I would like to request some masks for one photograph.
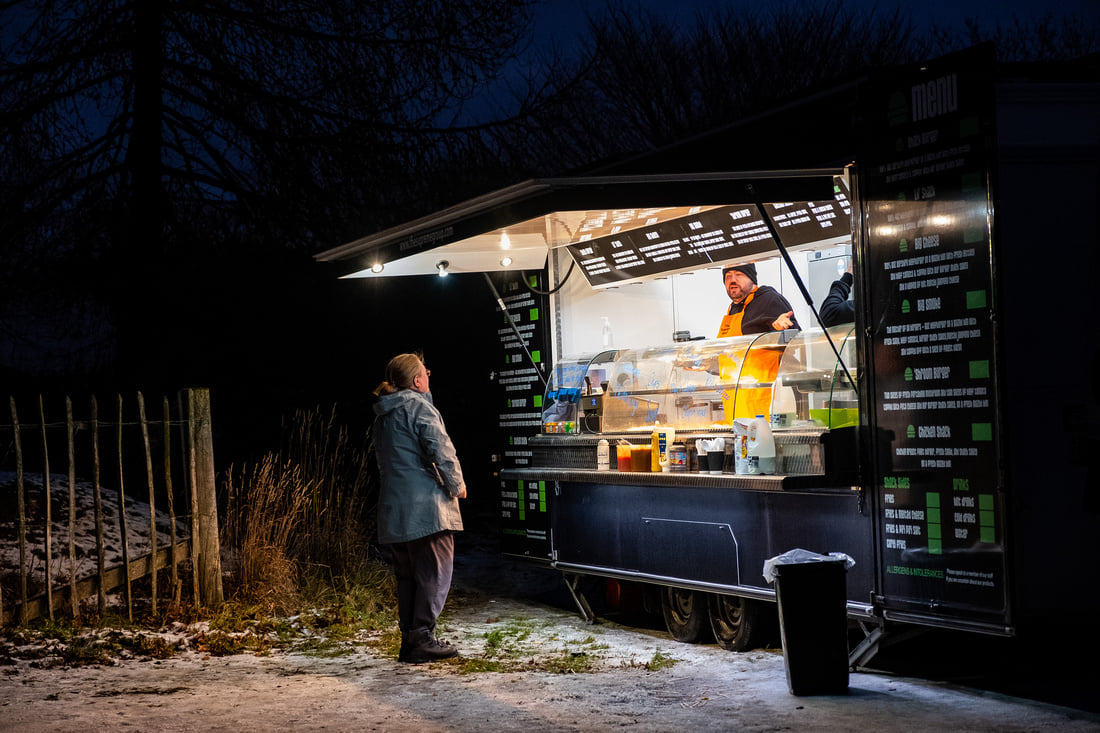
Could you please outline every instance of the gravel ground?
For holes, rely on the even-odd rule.
[[[1100,714],[1094,709],[1059,705],[981,688],[979,677],[966,677],[966,684],[890,673],[851,673],[848,695],[797,697],[789,694],[782,652],[771,649],[732,654],[712,644],[680,645],[651,622],[625,626],[608,619],[588,626],[570,606],[559,574],[547,568],[500,557],[491,538],[460,535],[454,593],[440,634],[456,644],[467,661],[494,662],[519,671],[467,673],[470,666],[455,662],[405,666],[365,645],[355,654],[331,658],[282,653],[212,657],[194,648],[166,660],[130,659],[108,666],[44,669],[21,661],[0,669],[0,731],[75,731],[110,728],[168,731],[290,730],[365,731],[603,731],[627,727],[643,731],[699,730],[932,731],[968,729],[972,731],[1100,731]],[[554,661],[581,672],[542,672]]]

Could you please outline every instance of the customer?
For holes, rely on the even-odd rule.
[[[397,586],[399,623],[402,635],[399,662],[420,663],[457,656],[457,648],[436,638],[433,631],[449,591],[453,567],[454,545],[453,532],[463,528],[458,499],[466,498],[466,489],[456,452],[430,394],[429,371],[418,354],[405,353],[392,358],[386,367],[385,380],[375,390],[373,441],[381,478],[378,518],[378,539],[392,548]]]

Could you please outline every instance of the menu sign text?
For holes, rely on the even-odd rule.
[[[736,261],[746,261],[775,252],[777,246],[759,207],[753,203],[697,211],[690,215],[569,245],[567,249],[592,287],[599,288],[625,284],[655,275],[668,274]],[[762,205],[775,226],[785,247],[790,247],[850,236],[850,206],[845,188],[837,182],[834,199],[818,202],[768,203]]]
[[[895,77],[876,99],[871,148],[863,158],[867,289],[870,294],[871,354],[874,419],[880,443],[876,471],[884,597],[888,608],[936,609],[936,613],[997,623],[1007,608],[1003,485],[999,457],[1000,424],[995,394],[996,367],[992,315],[992,213],[990,205],[993,86],[980,63],[976,68],[928,68]]]

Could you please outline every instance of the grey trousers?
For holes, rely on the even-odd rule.
[[[404,637],[431,633],[442,610],[449,592],[453,572],[454,541],[453,534],[450,529],[408,542],[391,544],[397,583],[399,626]]]

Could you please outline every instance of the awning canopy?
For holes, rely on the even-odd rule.
[[[652,229],[722,207],[756,206],[763,210],[798,202],[833,202],[835,178],[846,174],[843,168],[797,170],[534,179],[471,199],[428,216],[362,238],[315,255],[317,260],[337,263],[346,278],[439,274],[441,267],[450,273],[543,269],[550,249],[618,236],[646,228]],[[738,256],[751,256],[751,247],[738,249]]]

